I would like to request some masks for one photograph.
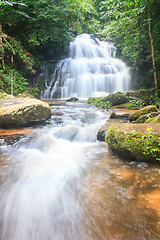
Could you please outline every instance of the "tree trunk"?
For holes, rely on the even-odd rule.
[[[2,67],[5,71],[5,67],[4,56],[4,52],[3,43],[3,39],[2,26],[0,22],[0,45],[1,49],[2,63]]]
[[[13,95],[13,78],[12,69],[11,72],[11,95]],[[11,63],[13,67],[13,55],[11,55]]]
[[[148,0],[148,14],[149,28],[149,33],[151,45],[152,62],[153,66],[154,77],[155,91],[157,93],[158,93],[158,89],[157,78],[156,69],[155,62],[154,51],[153,40],[151,32],[151,25],[150,10],[150,0]]]

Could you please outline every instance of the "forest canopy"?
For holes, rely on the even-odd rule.
[[[119,56],[131,67],[133,74],[133,78],[137,79],[136,83],[138,88],[147,87],[155,87],[155,72],[157,82],[159,85],[160,73],[160,27],[159,0],[138,0],[134,1],[128,0],[107,0],[103,1],[97,0],[26,0],[16,1],[0,1],[0,59],[1,63],[0,70],[0,91],[4,91],[8,93],[13,93],[13,84],[14,86],[14,95],[26,91],[35,91],[29,87],[34,84],[27,79],[33,79],[37,73],[43,61],[55,58],[62,53],[72,39],[78,34],[85,33],[94,34],[100,38],[114,43],[118,50]]]

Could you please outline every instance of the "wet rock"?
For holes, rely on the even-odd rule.
[[[158,112],[158,110],[156,106],[155,105],[151,105],[146,107],[145,107],[139,110],[138,110],[135,112],[131,114],[130,113],[129,120],[132,121],[130,122],[135,121],[142,116],[152,112]]]
[[[120,92],[118,92],[114,94],[110,94],[106,97],[105,98],[104,102],[105,101],[109,101],[111,105],[112,106],[121,105],[119,104],[127,103],[129,101],[127,96],[124,94]]]
[[[72,98],[65,100],[68,102],[77,102],[79,99],[75,97],[72,97]]]
[[[129,113],[119,114],[118,114],[114,111],[113,111],[110,116],[110,119],[117,119],[128,120],[129,118]]]
[[[160,143],[160,134],[156,132],[150,132],[151,128],[147,128],[149,132],[147,134],[139,131],[135,131],[133,126],[133,130],[131,130],[133,124],[128,123],[128,124],[124,126],[124,124],[120,125],[121,124],[115,124],[108,129],[105,139],[108,144],[112,150],[122,156],[131,160],[133,160],[141,162],[143,161],[148,162],[159,162],[160,160],[160,151],[159,147]]]
[[[0,128],[10,128],[21,127],[39,122],[44,121],[50,118],[51,116],[51,110],[48,104],[42,101],[36,99],[24,98],[15,98],[13,99],[8,99],[0,102]]]
[[[155,117],[159,115],[159,112],[151,112],[153,113],[149,113],[141,116],[137,119],[136,123],[144,123],[148,120],[150,120]],[[148,121],[151,122],[153,121]]]
[[[99,130],[97,134],[97,140],[100,141],[105,141],[105,137],[107,132],[107,130]]]

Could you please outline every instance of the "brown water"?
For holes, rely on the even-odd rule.
[[[96,141],[96,133],[109,116],[109,113],[90,108],[84,103],[71,104],[52,106],[53,112],[52,119],[46,126],[33,129],[34,133],[29,136],[25,136],[14,140],[12,144],[3,142],[4,137],[1,137],[1,145],[0,149],[1,153],[0,184],[0,240],[7,240],[105,240],[156,240],[160,239],[160,166],[150,165],[143,163],[137,163],[124,160],[112,153],[107,144]]]

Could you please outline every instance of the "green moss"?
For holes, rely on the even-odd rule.
[[[131,110],[138,110],[143,106],[140,106],[131,102],[126,102],[128,103],[118,105],[118,106],[115,107],[118,108],[119,108]]]
[[[91,97],[93,98],[89,98],[87,102],[87,103],[95,106],[101,108],[106,109],[110,108],[110,104],[107,100],[106,102],[106,97]]]
[[[150,120],[159,115],[159,112],[151,112],[153,113],[149,113],[141,116],[137,119],[136,123],[144,123],[148,120]]]
[[[156,162],[154,161],[160,160],[160,135],[152,134],[153,133],[146,134],[146,135],[139,132],[134,131],[126,132],[126,133],[122,130],[118,129],[118,127],[110,127],[107,132],[105,139],[105,140],[111,148],[112,150],[121,155],[127,158],[139,161]]]
[[[113,106],[114,106],[126,103],[128,102],[128,98],[125,94],[120,92],[116,92],[115,94],[109,94],[106,98],[105,96],[105,101],[109,101],[110,105]]]
[[[160,113],[158,116],[150,118],[146,120],[146,123],[160,123]]]
[[[150,106],[148,106],[143,108],[139,110],[134,113],[130,114],[129,120],[131,121],[135,121],[142,116],[149,113],[154,112],[158,112],[158,110],[156,106],[152,105]]]

